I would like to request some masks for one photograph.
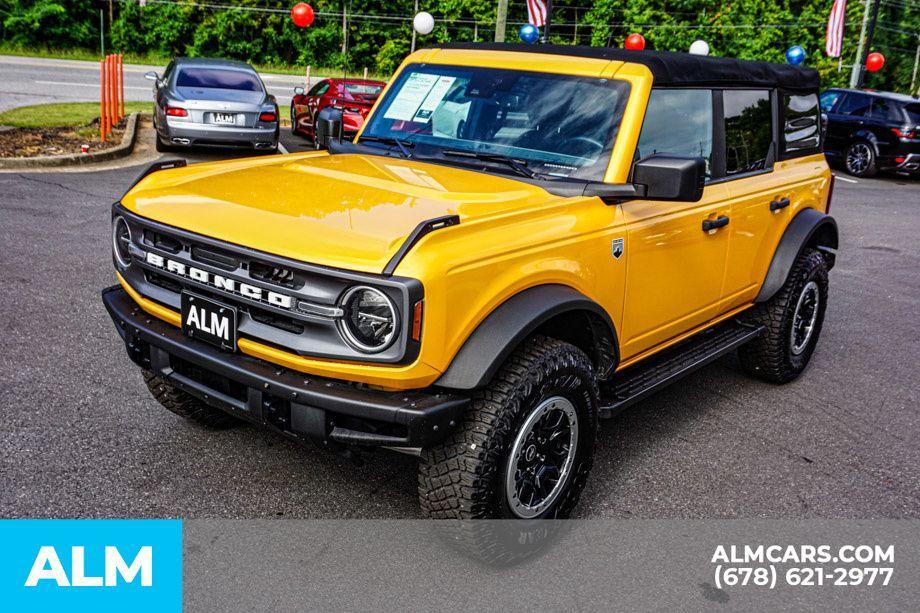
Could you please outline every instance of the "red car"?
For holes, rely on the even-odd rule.
[[[363,124],[364,120],[386,84],[380,81],[357,79],[324,79],[316,84],[306,94],[303,87],[295,87],[291,107],[291,120],[293,133],[300,134],[316,141],[314,132],[315,120],[321,110],[329,106],[343,109],[343,130],[346,137],[354,136]]]

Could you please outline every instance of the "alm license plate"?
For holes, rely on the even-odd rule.
[[[212,113],[212,122],[216,124],[227,124],[232,125],[236,123],[236,118],[235,114],[229,113]]]
[[[182,292],[181,297],[181,312],[183,332],[189,336],[215,345],[224,350],[235,351],[236,347],[237,321],[237,309],[188,292]]]

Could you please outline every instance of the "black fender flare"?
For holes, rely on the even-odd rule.
[[[757,303],[764,302],[773,297],[784,284],[796,260],[806,247],[813,247],[823,252],[828,263],[828,267],[832,268],[835,262],[835,253],[838,246],[838,231],[836,222],[833,217],[812,208],[806,208],[797,214],[788,225],[778,245],[759,293],[755,299]]]
[[[592,314],[591,323],[595,336],[601,334],[608,342],[598,344],[598,351],[610,351],[609,364],[605,364],[603,371],[612,372],[618,360],[618,344],[615,329],[608,313],[597,303],[571,287],[557,284],[548,284],[528,288],[509,298],[490,313],[476,328],[456,354],[448,368],[434,385],[440,387],[458,390],[472,390],[487,384],[507,358],[523,341],[543,324],[562,314],[579,312]]]

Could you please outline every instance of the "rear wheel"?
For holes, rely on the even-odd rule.
[[[873,177],[877,172],[877,162],[874,148],[868,142],[859,140],[853,143],[846,149],[844,161],[847,172],[852,175],[860,177]]]
[[[540,519],[568,517],[577,502],[592,464],[597,423],[598,392],[591,361],[582,351],[568,343],[543,337],[534,337],[515,352],[497,373],[489,385],[475,394],[470,410],[452,435],[438,446],[423,450],[419,470],[419,495],[422,515],[432,518],[459,519]]]
[[[297,126],[296,121],[296,115],[295,110],[293,104],[292,105],[290,111],[291,126],[291,130],[292,134],[298,134]]]
[[[241,423],[238,419],[221,410],[207,405],[191,395],[181,390],[162,377],[150,371],[144,370],[142,374],[147,387],[156,400],[168,410],[184,418],[210,429],[225,429]]]
[[[824,257],[816,250],[806,249],[798,258],[785,283],[776,295],[768,301],[755,307],[750,316],[753,321],[767,326],[764,334],[739,349],[739,356],[742,367],[753,376],[773,383],[784,383],[794,380],[804,371],[816,346],[822,328],[828,294],[828,271]]]

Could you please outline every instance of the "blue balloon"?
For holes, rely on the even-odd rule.
[[[528,23],[521,26],[519,30],[519,38],[525,43],[530,44],[535,42],[539,39],[540,35],[539,29],[533,25]]]
[[[789,48],[786,52],[786,58],[788,63],[792,65],[798,65],[804,62],[806,58],[806,52],[801,46],[796,45]]]

